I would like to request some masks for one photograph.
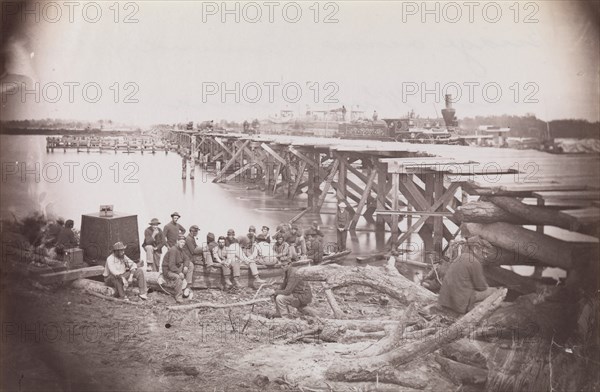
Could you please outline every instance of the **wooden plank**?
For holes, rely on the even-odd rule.
[[[307,164],[317,169],[320,169],[320,165],[318,164],[313,160],[307,157],[299,151],[290,145],[288,148],[289,151]]]
[[[261,143],[261,147],[277,160],[280,164],[285,166],[286,165],[289,163],[284,159],[275,151],[269,146],[265,143]]]
[[[600,208],[596,207],[588,207],[588,208],[560,211],[563,213],[571,216],[575,218],[580,223],[585,225],[592,224],[600,222]]]
[[[433,219],[433,236],[434,250],[438,252],[441,256],[443,241],[443,218],[440,216],[435,216]],[[434,176],[433,183],[434,198],[440,198],[444,193],[444,174],[440,173],[436,173]],[[439,208],[435,210],[439,211]]]
[[[324,188],[317,201],[316,211],[320,211],[321,208],[323,204],[332,182],[335,175],[338,170],[339,162],[340,161],[336,159],[333,164],[327,177],[325,183]]]
[[[227,169],[233,165],[237,159],[243,152],[243,148],[239,148],[231,158],[221,170],[213,180],[212,182],[219,182],[224,175]],[[248,146],[246,145],[250,143],[250,140],[246,140],[248,141],[245,141],[243,147]]]
[[[374,181],[377,175],[377,170],[373,169],[367,181],[365,189],[357,206],[356,211],[352,219],[347,226],[346,229],[350,228],[355,229],[363,209],[366,204],[368,199],[370,195],[371,189],[373,186]]]
[[[307,163],[301,160],[299,163],[299,167],[297,171],[296,177],[291,189],[290,192],[289,198],[292,199],[294,198],[297,192],[299,186],[303,178],[304,173],[307,165]]]
[[[399,207],[398,203],[399,199],[399,195],[400,189],[399,190],[400,177],[400,173],[392,173],[392,205],[391,207],[392,211],[397,211]],[[391,239],[393,248],[397,247],[397,242],[399,231],[398,224],[399,222],[398,215],[392,215]]]
[[[239,174],[246,170],[252,166],[256,164],[257,163],[248,163],[233,173],[228,176],[224,179],[225,182],[229,181],[234,178]]]
[[[533,195],[545,199],[552,199],[575,200],[596,200],[600,199],[600,190],[586,190],[582,191],[545,191],[533,192]]]
[[[59,283],[71,281],[78,279],[83,278],[98,276],[102,275],[104,271],[104,266],[93,266],[84,268],[44,274],[39,275],[38,278],[42,284],[46,284]]]
[[[235,155],[234,154],[223,142],[220,138],[214,138],[214,139],[221,147],[221,148],[231,156]]]
[[[434,211],[439,207],[450,201],[455,193],[459,186],[458,184],[451,184],[444,195],[437,200],[429,209],[429,211]],[[427,216],[423,216],[404,233],[402,235],[399,240],[399,244],[403,243],[419,226],[425,223],[428,218]]]
[[[437,211],[433,212],[429,211],[425,211],[403,210],[396,211],[386,210],[376,210],[373,214],[390,215],[413,216],[417,216],[440,217],[449,217],[453,216],[453,213],[448,211]]]

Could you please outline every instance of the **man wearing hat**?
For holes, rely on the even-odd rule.
[[[290,248],[290,253],[292,257],[292,260],[296,260],[307,253],[306,246],[306,242],[304,236],[299,231],[299,226],[293,223],[289,232],[284,234],[285,240],[288,244]]]
[[[302,311],[304,310],[302,309],[312,302],[312,293],[310,285],[297,276],[297,267],[293,267],[291,262],[284,262],[282,267],[285,272],[284,280],[279,290],[275,290],[272,295],[275,301],[276,312],[275,317],[282,317],[282,312],[286,312],[289,316],[289,305]]]
[[[291,262],[292,260],[289,248],[289,244],[284,241],[284,236],[282,233],[278,233],[275,237],[276,242],[273,246],[273,252],[275,257],[279,263],[284,263]]]
[[[153,218],[149,224],[149,227],[145,229],[143,247],[146,252],[146,266],[149,271],[159,271],[160,262],[163,246],[166,244],[163,232],[158,226],[160,222],[157,218]]]
[[[254,288],[257,289],[260,284],[267,283],[260,278],[256,264],[256,258],[258,254],[257,252],[249,258],[244,251],[244,250],[250,246],[250,240],[246,237],[240,237],[237,242],[233,243],[227,247],[227,259],[226,264],[229,265],[233,272],[233,280],[232,278],[233,287],[237,289],[241,288],[239,280],[240,274],[240,267],[241,263],[245,263],[249,268],[254,279]],[[223,266],[226,280],[228,275],[229,275]]]
[[[270,244],[271,242],[271,238],[269,233],[270,229],[268,226],[262,226],[261,233],[257,236],[257,240],[261,240],[265,242]]]
[[[179,212],[175,212],[171,214],[172,221],[165,225],[163,230],[166,240],[168,248],[174,247],[176,243],[180,234],[182,235],[186,232],[185,228],[181,225],[177,223],[177,222],[180,217]]]
[[[346,249],[346,245],[348,232],[346,226],[348,223],[350,218],[347,209],[347,203],[343,200],[339,202],[336,216],[337,224],[337,236],[338,252],[344,251]]]
[[[194,266],[190,259],[185,254],[183,250],[186,243],[184,235],[179,235],[176,245],[170,248],[165,255],[163,263],[163,275],[168,282],[174,286],[175,291],[174,295],[177,303],[183,302],[183,292],[184,286],[190,286],[192,282]]]
[[[125,294],[125,288],[135,279],[140,290],[139,298],[147,301],[147,289],[145,275],[143,270],[137,267],[135,263],[125,255],[126,246],[122,242],[118,242],[113,245],[113,253],[107,258],[103,275],[106,285],[116,288],[117,292],[117,298],[121,298],[128,300]]]
[[[194,264],[203,264],[203,248],[197,245],[196,238],[198,234],[200,229],[197,225],[192,225],[189,230],[189,234],[185,239],[185,245],[183,251],[189,260]]]
[[[484,240],[477,236],[471,236],[462,242],[462,253],[450,263],[444,276],[438,298],[438,303],[444,307],[449,308],[459,313],[463,314],[473,309],[476,303],[482,301],[489,296],[494,293],[496,289],[488,287],[480,260],[484,258],[481,252],[484,245]]]
[[[230,246],[233,243],[237,243],[238,241],[238,240],[235,236],[235,231],[234,229],[231,229],[227,230],[227,235],[225,241],[225,245],[226,247]]]
[[[320,239],[315,230],[309,228],[305,233],[307,239],[306,243],[307,249],[307,257],[312,260],[313,264],[317,265],[321,263],[323,258],[323,245]]]

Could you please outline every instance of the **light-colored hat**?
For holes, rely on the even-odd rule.
[[[127,248],[126,247],[123,243],[119,241],[120,242],[116,242],[113,246],[113,251],[119,250],[123,250]]]
[[[153,218],[149,224],[150,225],[160,225],[161,223],[157,218]]]
[[[200,228],[196,225],[192,225],[189,229],[190,231],[195,230],[200,230]]]
[[[173,212],[171,215],[171,217],[178,216],[176,217],[181,217],[181,215],[177,212]]]

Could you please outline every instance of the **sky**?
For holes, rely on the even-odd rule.
[[[104,119],[142,125],[218,119],[237,120],[272,117],[281,111],[329,110],[343,106],[370,115],[375,109],[381,118],[402,116],[411,110],[423,117],[439,117],[446,93],[452,94],[458,118],[469,116],[531,113],[544,120],[575,118],[600,121],[600,57],[598,15],[582,3],[555,0],[534,2],[389,2],[372,1],[314,2],[186,2],[168,1],[124,2],[54,2],[55,6],[32,1],[23,9],[10,8],[11,2],[2,2],[2,20],[23,21],[18,35],[5,41],[4,49],[8,56],[3,73],[2,119],[59,118],[89,121]]]

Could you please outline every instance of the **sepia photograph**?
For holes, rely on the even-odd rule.
[[[95,1],[0,0],[0,326],[0,391],[204,391],[208,392],[527,391],[600,391],[600,0],[238,1],[99,0]]]

